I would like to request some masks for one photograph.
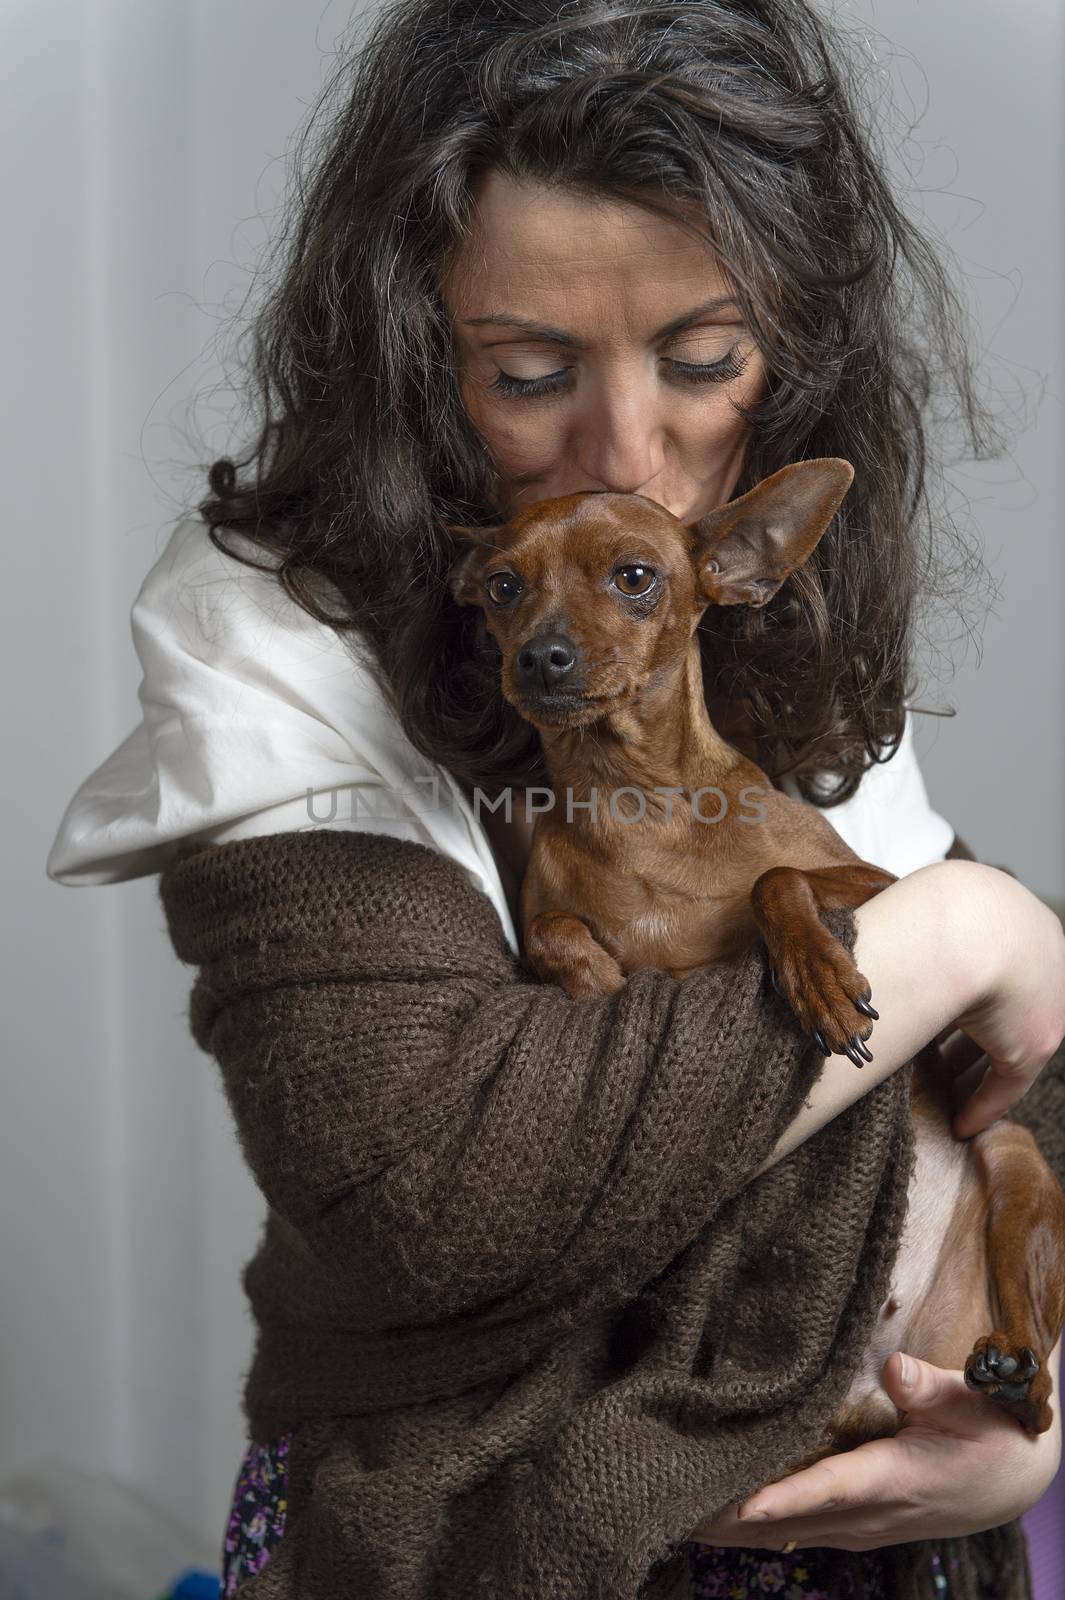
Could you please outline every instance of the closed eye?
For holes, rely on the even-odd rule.
[[[715,363],[704,364],[684,362],[673,358],[663,358],[681,382],[689,384],[721,383],[731,381],[743,372],[750,358],[746,355],[740,356],[738,345],[733,347]],[[564,369],[533,379],[522,379],[501,371],[489,386],[493,390],[513,398],[534,398],[559,392],[566,387],[571,368]]]

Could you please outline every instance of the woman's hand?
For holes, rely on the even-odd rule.
[[[1054,1382],[1054,1426],[1035,1439],[993,1401],[966,1388],[961,1371],[941,1368],[909,1356],[904,1359],[913,1370],[913,1385],[904,1382],[901,1352],[892,1353],[882,1367],[881,1384],[905,1416],[898,1434],[828,1458],[760,1490],[745,1503],[744,1511],[766,1510],[769,1520],[741,1520],[733,1503],[688,1535],[703,1544],[780,1550],[794,1540],[794,1547],[828,1547],[858,1551],[933,1538],[957,1537],[995,1527],[1018,1517],[1040,1499],[1056,1475],[1061,1455],[1059,1383],[1061,1340],[1050,1358]]]
[[[966,1074],[962,1095],[955,1097],[954,1134],[963,1140],[989,1127],[1019,1101],[1065,1038],[1065,931],[1057,915],[1010,874],[996,868],[983,868],[977,876],[968,875],[965,882],[970,897],[961,907],[972,926],[974,941],[988,927],[996,931],[993,967],[981,992],[953,1025],[959,1032],[958,1049],[938,1034],[941,1061],[968,1064],[972,1047],[984,1058],[981,1072]]]

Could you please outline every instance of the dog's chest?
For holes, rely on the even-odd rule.
[[[759,933],[748,902],[729,894],[704,894],[695,900],[654,887],[648,889],[648,904],[611,933],[613,951],[627,970],[643,966],[656,966],[680,979],[702,967],[749,949],[758,941]]]
[[[575,847],[574,839],[533,852],[528,875],[528,911],[563,908],[584,919],[595,937],[629,972],[649,965],[683,978],[703,966],[752,947],[760,937],[750,904],[750,887],[761,868],[757,859],[745,860],[738,849],[723,854],[717,866],[709,866],[705,858],[668,842],[657,848],[648,844],[646,834],[631,851],[615,840],[609,851]]]
[[[756,879],[771,866],[792,864],[807,870],[840,864],[857,859],[825,817],[765,784],[757,804],[730,804],[718,821],[709,799],[696,812],[707,820],[693,821],[691,806],[679,799],[670,820],[647,817],[593,827],[547,814],[540,818],[534,836],[525,895],[526,919],[546,909],[564,911],[580,918],[627,972],[651,966],[682,980],[707,965],[740,955],[758,945],[761,936],[750,901]]]

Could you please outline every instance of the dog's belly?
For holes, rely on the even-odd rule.
[[[866,1425],[871,1433],[897,1425],[896,1408],[880,1385],[880,1372],[889,1354],[899,1349],[942,1367],[961,1369],[977,1338],[993,1327],[987,1273],[983,1183],[972,1141],[958,1141],[942,1113],[925,1109],[936,1105],[915,1068],[911,1082],[911,1100],[920,1102],[915,1114],[915,1165],[909,1188],[906,1218],[892,1276],[892,1285],[842,1408],[862,1430]]]

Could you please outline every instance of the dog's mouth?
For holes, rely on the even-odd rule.
[[[589,711],[606,710],[610,704],[625,697],[629,691],[623,689],[603,694],[589,694],[572,690],[547,692],[531,697],[527,694],[522,697],[520,709],[528,717],[557,724],[577,717]]]

